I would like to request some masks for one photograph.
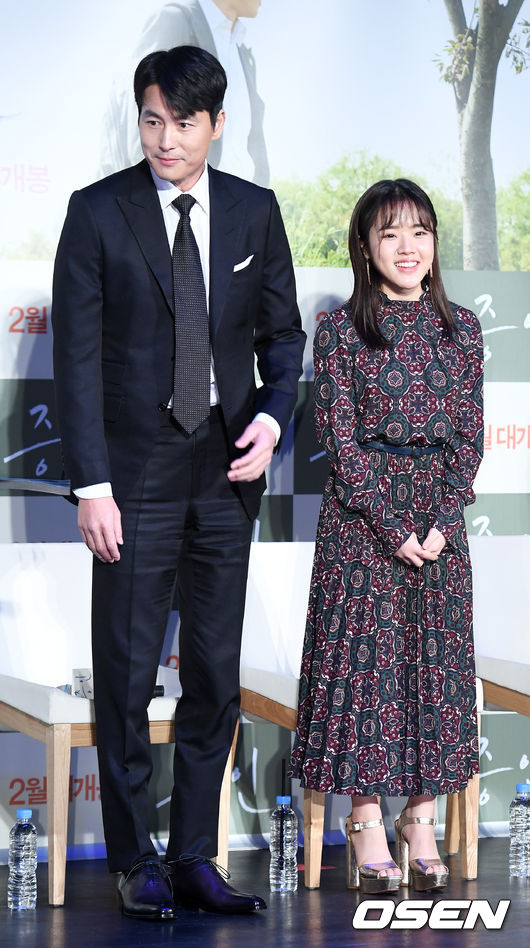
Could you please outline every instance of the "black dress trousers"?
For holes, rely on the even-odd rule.
[[[155,853],[149,834],[148,783],[152,768],[147,714],[176,583],[180,615],[179,669],[183,693],[177,705],[175,723],[174,788],[171,801],[168,857],[173,859],[185,851],[212,857],[216,854],[219,795],[226,760],[233,736],[240,704],[239,657],[252,524],[239,497],[238,488],[227,480],[229,461],[225,427],[218,406],[190,437],[166,413],[161,413],[161,425],[154,448],[139,481],[122,508],[123,544],[119,563],[105,564],[94,558],[92,620],[95,703],[102,810],[110,871],[126,871],[138,858]]]

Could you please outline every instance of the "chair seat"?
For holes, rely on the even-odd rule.
[[[291,709],[296,710],[298,706],[298,689],[299,679],[276,672],[242,666],[240,672],[241,687],[275,701]]]
[[[486,680],[508,689],[520,692],[530,696],[530,665],[524,663],[483,656],[476,656],[476,663],[477,675]]]
[[[41,721],[45,724],[94,724],[94,704],[92,700],[67,694],[58,688],[28,681],[7,675],[0,674],[0,701]],[[177,672],[172,669],[160,668],[157,682],[164,684],[166,693],[171,690],[174,694],[166,694],[162,697],[153,698],[148,707],[149,721],[167,721],[173,718],[178,697],[181,692]]]

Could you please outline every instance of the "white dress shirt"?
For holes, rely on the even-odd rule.
[[[209,260],[210,211],[208,168],[207,163],[199,179],[187,193],[194,197],[196,202],[190,210],[190,223],[199,250],[208,306],[210,277]],[[182,192],[170,182],[159,178],[154,171],[150,169],[156,187],[162,210],[169,245],[171,252],[180,215],[172,203]],[[91,499],[112,496],[112,489],[110,481],[73,490],[78,499]],[[253,420],[268,423],[275,435],[275,444],[279,439],[281,430],[276,419],[264,412],[259,412]],[[213,357],[211,363],[210,392],[210,406],[220,403],[215,376]]]

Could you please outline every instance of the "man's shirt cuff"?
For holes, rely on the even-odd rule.
[[[91,485],[73,490],[73,492],[78,499],[94,499],[106,497],[112,497],[112,487],[110,482],[105,482],[94,485]]]
[[[258,412],[253,420],[265,423],[271,427],[275,435],[275,446],[277,445],[279,440],[281,436],[281,429],[276,419],[271,416],[267,413],[263,412]]]

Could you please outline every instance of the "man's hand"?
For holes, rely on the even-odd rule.
[[[254,421],[246,427],[243,433],[235,443],[238,448],[243,449],[252,444],[250,450],[245,454],[231,463],[227,476],[231,482],[244,481],[252,481],[259,478],[271,460],[275,444],[275,435],[270,425],[260,421]]]
[[[90,551],[103,562],[109,563],[118,561],[120,557],[118,546],[123,543],[120,512],[112,496],[90,499],[80,499],[78,506],[78,525],[83,538]]]
[[[417,567],[421,567],[425,560],[437,560],[439,551],[436,548],[438,544],[431,539],[432,549],[426,545],[432,533],[436,533],[441,537],[443,541],[441,549],[445,542],[443,536],[437,531],[431,529],[423,545],[420,545],[415,531],[409,537],[395,553],[396,557],[408,565],[413,565]]]

